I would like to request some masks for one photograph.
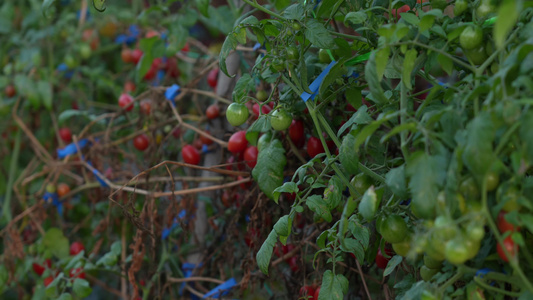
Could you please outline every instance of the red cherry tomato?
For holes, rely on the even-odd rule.
[[[150,115],[151,111],[151,100],[146,99],[146,100],[141,101],[139,106],[140,110],[140,112],[144,114],[145,115]]]
[[[15,96],[16,92],[16,90],[14,86],[12,85],[8,85],[5,89],[5,96],[6,94],[7,98],[11,98],[11,97]]]
[[[134,100],[132,96],[126,93],[122,93],[124,94],[121,94],[118,100],[118,103],[120,107],[125,109],[127,111],[131,111],[133,108],[133,102]]]
[[[228,190],[224,190],[223,194],[222,192],[221,200],[222,204],[227,208],[231,207],[231,206],[233,203],[232,199],[231,201],[231,196]]]
[[[82,270],[82,268],[74,268],[70,270],[69,275],[70,278],[76,278],[85,279],[85,274]]]
[[[296,256],[294,256],[289,259],[289,265],[292,271],[296,273],[297,272],[298,272],[300,268],[298,262],[299,258]]]
[[[318,300],[321,287],[320,285],[315,291],[314,298],[313,300]]]
[[[141,59],[143,55],[143,52],[139,49],[133,49],[131,53],[131,62],[135,64],[139,64],[138,63]]]
[[[145,134],[141,134],[137,136],[136,136],[133,141],[133,144],[136,149],[140,151],[143,151],[147,149],[149,145],[149,139],[147,135]]]
[[[249,181],[247,182],[241,183],[240,186],[242,190],[246,190],[250,188],[251,186],[251,182]],[[237,180],[241,180],[245,178],[243,176],[239,176],[238,175]]]
[[[71,143],[72,141],[72,134],[70,129],[68,128],[60,128],[59,131],[59,135],[62,141],[66,143]]]
[[[199,136],[201,142],[203,143],[201,144],[209,145],[213,143],[213,140],[209,138],[202,135],[200,135],[200,138]],[[210,131],[206,131],[208,130],[204,131],[209,134],[210,134]]]
[[[126,81],[124,85],[124,92],[127,93],[134,92],[136,88],[136,85],[131,81]]]
[[[65,183],[59,183],[57,187],[57,191],[56,191],[59,197],[63,197],[64,196],[70,192],[70,187]]]
[[[200,161],[200,155],[197,149],[191,145],[187,145],[182,148],[182,157],[184,162],[189,164],[198,165]]]
[[[296,144],[297,143],[304,138],[304,125],[302,121],[300,120],[292,120],[292,122],[288,130],[289,132],[289,137],[291,138],[292,142]]]
[[[212,104],[206,108],[206,117],[211,120],[214,119],[218,118],[218,117],[220,113],[220,109],[218,105],[219,104]]]
[[[236,131],[230,138],[228,142],[228,150],[233,153],[239,153],[245,150],[247,146],[248,142],[246,139],[246,131]]]
[[[218,80],[218,75],[219,69],[217,68],[210,70],[207,77],[207,82],[210,87],[214,88],[217,86]]]
[[[180,72],[177,63],[177,59],[174,57],[170,57],[169,59],[168,57],[165,67],[166,74],[171,78],[177,78],[180,76]]]
[[[307,286],[302,286],[299,292],[299,299],[313,300],[315,292],[315,288],[313,286],[305,285]]]
[[[505,248],[513,258],[517,255],[518,251],[518,247],[512,239],[511,236],[506,237],[503,242]],[[506,262],[510,262],[508,258],[505,254],[502,247],[501,247],[500,243],[497,243],[497,252],[501,259]]]
[[[54,280],[54,277],[52,276],[50,276],[44,279],[44,286],[46,287],[51,284]]]
[[[404,13],[410,10],[410,7],[407,5],[405,5],[397,9],[393,9],[392,12],[393,15],[396,20],[399,20],[401,17],[400,13]]]
[[[503,233],[509,231],[515,232],[516,231],[520,231],[520,227],[514,225],[508,222],[505,218],[506,212],[502,210],[498,215],[497,221],[498,229]]]
[[[319,138],[315,137],[310,137],[307,142],[307,152],[310,157],[313,158],[317,155],[325,152],[324,148]]]
[[[251,146],[247,148],[244,153],[244,159],[246,163],[250,168],[254,168],[256,165],[257,164],[258,150],[256,146]]]
[[[51,261],[50,259],[46,259],[44,264],[42,265],[35,263],[32,264],[32,267],[35,273],[40,276],[43,274],[47,267],[49,270],[51,267]]]
[[[124,63],[132,63],[134,62],[133,58],[133,54],[132,50],[128,48],[124,48],[121,52],[121,59],[122,59]]]
[[[145,37],[146,38],[159,37],[160,35],[160,33],[154,30],[150,30],[146,32]]]
[[[70,247],[70,255],[76,255],[82,251],[85,250],[84,245],[80,242],[73,242]]]
[[[186,52],[188,52],[190,49],[189,45],[187,42],[182,49],[181,50],[181,51]]]
[[[252,105],[252,112],[256,120],[258,118],[259,114],[260,105],[256,103]],[[272,108],[268,105],[263,105],[261,109],[262,114],[267,114],[271,112]]]
[[[390,258],[385,258],[383,255],[380,248],[379,250],[378,248],[378,253],[377,253],[375,261],[377,266],[381,269],[385,269],[387,265]]]

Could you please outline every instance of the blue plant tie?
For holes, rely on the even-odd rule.
[[[129,36],[137,38],[140,34],[140,30],[138,26],[134,24],[133,24],[128,27]]]
[[[57,210],[60,215],[64,214],[63,213],[63,208],[61,200],[60,202],[59,199],[58,195],[56,192],[52,193],[48,192],[45,192],[44,196],[43,194],[43,198],[47,203],[51,203]]]
[[[261,44],[258,42],[253,46],[253,50],[256,51],[261,48]]]
[[[84,146],[88,145],[89,141],[88,139],[83,139],[78,141],[78,146],[77,148],[75,143],[71,143],[61,149],[57,149],[58,158],[63,158],[69,155],[72,155],[77,153],[79,147],[80,149],[86,147]]]
[[[96,179],[100,184],[103,187],[109,187],[109,185],[101,178],[105,178],[104,177],[97,169],[93,167],[93,173]],[[89,161],[86,162],[91,166],[93,166],[91,162]]]
[[[176,84],[175,84],[165,90],[165,96],[167,100],[171,101],[172,104],[175,108],[176,104],[174,99],[180,92],[180,86]]]
[[[203,300],[204,299],[209,297],[218,299],[222,296],[223,296],[227,295],[232,288],[237,285],[236,279],[232,278],[227,281],[214,288],[214,289],[210,291],[203,296]]]
[[[124,34],[120,34],[116,36],[115,41],[116,44],[122,44],[126,43],[128,36]]]
[[[333,66],[336,64],[336,61],[332,61],[321,73],[309,86],[309,88],[313,93],[314,94],[310,94],[304,91],[300,96],[305,103],[309,98],[314,99],[321,84],[325,77]]]
[[[202,150],[201,150],[203,154],[209,153],[210,152],[208,146],[209,145],[203,144],[202,146]]]
[[[133,36],[127,36],[125,42],[126,44],[130,46],[136,43],[137,42],[137,38]]]
[[[246,216],[245,214],[245,220],[248,224],[251,220],[250,217],[251,216],[247,214]]]

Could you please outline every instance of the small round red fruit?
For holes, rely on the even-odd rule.
[[[182,157],[184,162],[188,164],[197,165],[199,164],[200,160],[200,155],[198,151],[194,146],[190,145],[187,145],[182,148]]]
[[[12,85],[8,85],[5,89],[5,96],[6,94],[7,98],[11,98],[11,97],[15,96],[16,92],[16,90],[14,86]]]
[[[300,120],[293,120],[289,128],[289,137],[291,138],[292,142],[296,144],[297,143],[304,137],[304,125],[302,121]]]
[[[68,128],[60,128],[59,131],[59,135],[62,141],[66,143],[71,143],[72,141],[72,134],[70,129]]]
[[[120,95],[118,102],[119,106],[127,111],[131,111],[133,108],[133,102],[134,100],[132,96],[126,93],[124,93]]]
[[[391,258],[385,258],[382,253],[380,248],[379,250],[378,248],[378,253],[377,253],[375,261],[377,266],[381,269],[385,269],[390,259]]]
[[[228,142],[228,150],[233,153],[239,153],[245,150],[247,146],[248,142],[246,139],[246,131],[236,131],[230,138]]]
[[[503,240],[503,244],[505,248],[510,255],[511,257],[515,257],[517,255],[518,251],[518,247],[512,239],[511,236],[509,236]],[[497,243],[497,252],[501,259],[506,262],[509,262],[509,258],[506,255],[500,243]]]
[[[244,153],[244,159],[246,163],[250,168],[254,168],[256,165],[257,164],[258,150],[256,146],[251,146],[247,148]]]
[[[143,55],[143,52],[139,49],[133,49],[131,53],[131,62],[135,64],[139,64],[138,63],[141,59]]]
[[[219,104],[212,104],[206,108],[206,117],[211,120],[214,119],[218,118],[220,113],[220,109],[218,105]]]
[[[54,277],[52,276],[50,276],[44,279],[44,286],[46,287],[51,284],[54,280]]]
[[[315,290],[313,286],[307,285],[306,286],[302,286],[299,292],[299,297],[298,299],[314,300],[314,298]]]
[[[70,278],[76,278],[85,279],[85,274],[82,270],[82,268],[74,268],[70,270],[69,275]]]
[[[85,250],[84,245],[80,242],[73,242],[70,247],[70,255],[76,255],[82,251]]]
[[[210,70],[207,77],[207,82],[210,87],[214,88],[217,86],[218,80],[218,75],[219,69],[217,68]]]
[[[150,115],[151,111],[151,101],[147,99],[140,102],[140,112],[144,114],[145,115]]]
[[[133,63],[133,52],[132,50],[128,48],[124,48],[121,52],[121,59],[122,59],[124,63]]]
[[[59,197],[63,197],[64,196],[70,192],[70,187],[65,183],[59,183],[57,187],[57,193]]]
[[[315,137],[310,137],[307,142],[307,152],[310,157],[313,158],[317,155],[325,152],[324,148],[319,138]]]
[[[140,151],[143,151],[147,149],[149,145],[149,139],[147,135],[145,134],[141,134],[137,136],[136,136],[133,141],[133,144],[136,149]]]
[[[136,88],[135,82],[134,84],[132,81],[126,81],[124,85],[124,92],[127,93],[134,92]]]
[[[497,222],[498,229],[503,233],[509,231],[515,232],[516,231],[520,231],[520,227],[514,225],[508,222],[505,218],[506,212],[502,210],[498,215]]]

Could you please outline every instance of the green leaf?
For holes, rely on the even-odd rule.
[[[46,14],[48,11],[57,0],[44,0],[41,7],[42,12],[43,16],[47,17],[46,16]]]
[[[406,52],[405,57],[403,62],[402,75],[402,81],[406,86],[409,90],[412,89],[411,78],[412,72],[414,68],[417,55],[418,52],[414,49],[411,49]]]
[[[365,66],[365,77],[368,83],[371,92],[374,99],[377,103],[382,105],[388,102],[388,100],[385,96],[378,76],[377,69],[377,63],[376,52],[374,51],[371,55]]]
[[[205,17],[209,17],[208,11],[209,7],[209,0],[195,0],[196,4],[197,7],[201,14],[205,16]]]
[[[42,102],[47,109],[50,110],[52,109],[52,87],[49,81],[37,81],[37,90],[40,95]]]
[[[318,21],[314,19],[307,19],[306,24],[305,37],[314,45],[319,48],[325,49],[329,49],[335,46],[334,40],[330,34],[326,29],[323,24]]]
[[[64,293],[60,295],[57,299],[58,300],[71,300],[73,299],[71,294],[67,293]]]
[[[69,256],[69,243],[68,239],[64,236],[62,231],[58,228],[50,228],[45,234],[43,240],[43,244],[47,250],[48,250],[55,256],[60,259],[65,258]]]
[[[533,164],[533,130],[531,130],[533,127],[528,127],[533,125],[533,113],[529,112],[523,116],[521,122],[519,131],[519,135],[521,140],[524,145],[524,150],[525,157],[530,164]]]
[[[355,215],[350,218],[349,223],[349,229],[353,236],[362,246],[364,250],[368,249],[370,240],[370,230],[366,227],[360,224],[359,221]]]
[[[255,181],[258,183],[259,187],[269,199],[274,199],[273,192],[275,189],[283,184],[283,171],[286,164],[285,150],[282,144],[279,140],[275,139],[263,149],[258,155],[257,164],[252,171],[252,175]]]
[[[266,275],[268,275],[268,268],[271,260],[273,249],[277,241],[278,236],[274,229],[273,229],[268,236],[256,255],[256,259],[258,266],[262,272]]]
[[[240,44],[245,44],[247,40],[246,39],[246,29],[243,27],[238,27],[240,28],[235,28],[233,33],[232,33]]]
[[[356,144],[356,138],[351,134],[346,134],[343,139],[341,146],[339,149],[339,160],[341,164],[347,171],[353,175],[354,175],[359,171],[358,164],[359,161],[358,156],[358,152],[355,146]]]
[[[477,178],[479,183],[491,166],[491,163],[497,161],[494,153],[492,144],[495,138],[495,126],[489,113],[481,113],[467,125],[467,139],[464,151],[462,157],[465,165]]]
[[[293,20],[299,20],[304,14],[304,9],[302,5],[300,4],[294,4],[288,7],[287,7],[283,13],[283,15],[286,19]]]
[[[360,24],[364,23],[367,19],[368,18],[367,14],[363,11],[360,11],[354,12],[353,11],[346,14],[344,21],[345,24],[349,22],[355,24]]]
[[[498,17],[494,26],[493,31],[493,35],[494,41],[496,45],[501,50],[504,46],[505,39],[507,38],[509,33],[516,23],[518,19],[521,8],[521,1],[511,0],[505,0],[500,6],[498,10]]]
[[[344,295],[348,292],[349,283],[347,279],[343,275],[339,274],[335,275],[331,270],[326,270],[323,275],[322,283],[318,300],[340,300],[344,299]]]
[[[299,190],[298,186],[293,182],[285,182],[283,185],[275,189],[273,192],[274,201],[277,203],[278,203],[279,197],[282,193],[297,193]]]
[[[284,215],[277,221],[273,228],[280,237],[287,237],[290,235],[291,225],[292,224],[288,224],[292,221],[289,219],[289,215]]]
[[[319,236],[316,243],[318,247],[322,249],[326,247],[326,240],[329,234],[329,232],[327,231],[323,231]]]
[[[422,32],[427,30],[431,28],[433,25],[436,17],[433,15],[426,15],[420,19],[419,30]]]
[[[336,136],[340,136],[343,132],[354,124],[362,125],[363,124],[368,124],[372,122],[373,120],[368,113],[368,107],[364,105],[358,108],[357,112],[353,114],[350,118],[339,130]]]
[[[344,238],[341,244],[341,250],[347,253],[353,253],[356,257],[356,258],[359,262],[363,262],[364,260],[364,250],[363,246],[360,242],[353,238]]]
[[[235,50],[238,44],[236,39],[233,35],[229,34],[226,38],[222,46],[219,57],[219,66],[221,71],[229,77],[233,77],[236,75],[230,75],[227,70],[226,59],[232,50]]]
[[[393,271],[403,260],[402,256],[396,255],[395,256],[391,258],[386,267],[383,274],[383,277],[390,275]]]
[[[446,177],[446,169],[447,161],[436,156],[431,156],[421,150],[411,155],[408,160],[406,170],[409,177],[410,177],[409,186],[412,196],[411,209],[416,216],[420,218],[430,218],[434,217],[436,208],[437,196],[442,185]]]
[[[255,84],[253,78],[249,75],[251,74],[246,73],[241,77],[239,78],[232,93],[233,102],[242,103],[246,102],[247,100],[245,97],[248,95],[249,91],[253,89]]]
[[[364,194],[358,208],[359,211],[365,220],[370,221],[373,219],[376,213],[380,203],[380,198],[379,200],[375,191],[374,186],[370,186]]]
[[[73,287],[73,291],[76,295],[78,297],[83,298],[87,297],[92,293],[92,289],[89,284],[89,282],[83,279],[77,278],[74,281]]]
[[[144,77],[151,67],[153,61],[153,57],[151,53],[152,52],[147,52],[145,51],[136,67],[136,82],[140,82],[143,77]]]
[[[406,176],[405,171],[405,165],[401,165],[400,167],[394,168],[387,173],[385,177],[385,182],[392,192],[397,196],[402,199],[406,199],[408,197],[407,184]]]
[[[332,210],[336,208],[341,202],[342,198],[342,192],[344,191],[345,187],[339,177],[334,175],[330,179],[328,183],[328,185],[324,190],[324,200],[328,205],[329,209]]]
[[[310,195],[306,200],[306,205],[314,212],[319,216],[325,220],[325,221],[330,222],[332,221],[332,216],[327,204],[320,195]]]
[[[406,22],[411,24],[417,26],[420,24],[420,20],[414,13],[410,13],[406,12],[404,13],[400,13],[401,19],[406,21]]]
[[[121,249],[122,251],[121,243],[120,241],[116,241],[111,245],[111,249],[110,253],[111,253],[117,256],[121,255]]]
[[[378,80],[381,81],[388,63],[390,54],[390,47],[386,47],[381,49],[376,53],[376,69]]]
[[[105,11],[106,7],[105,4],[106,0],[92,0],[93,6],[97,11],[101,12]]]
[[[449,75],[451,75],[453,71],[453,63],[452,59],[447,56],[440,54],[438,54],[437,59],[438,62],[444,71]]]

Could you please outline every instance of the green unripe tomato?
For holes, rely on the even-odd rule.
[[[283,60],[279,58],[277,58],[272,61],[271,66],[275,71],[280,72],[284,71],[285,69],[285,64]]]
[[[234,126],[239,126],[245,123],[249,116],[249,111],[245,104],[239,103],[233,103],[228,106],[228,107],[226,111],[226,117],[229,123]]]
[[[467,26],[462,32],[459,37],[459,41],[461,46],[464,50],[469,50],[477,48],[481,46],[483,42],[483,32],[480,26],[474,25],[470,26]]]
[[[440,271],[436,269],[431,269],[425,266],[423,266],[420,268],[420,272],[421,278],[425,281],[430,281],[434,275],[438,273]]]
[[[476,16],[479,18],[486,18],[490,14],[494,13],[496,9],[495,8],[492,4],[490,0],[482,0],[480,4],[476,9]]]
[[[50,193],[55,193],[56,191],[56,186],[52,184],[48,184],[46,187],[46,191]]]
[[[405,257],[407,256],[411,248],[411,241],[410,237],[408,237],[404,239],[404,241],[398,243],[394,243],[393,242],[392,247],[396,254],[401,255],[399,256]]]
[[[275,130],[279,131],[283,131],[290,127],[290,126],[292,122],[292,117],[290,113],[283,109],[279,109],[274,111],[271,115],[271,120],[270,118],[272,128]]]
[[[456,0],[454,8],[454,14],[455,16],[459,16],[465,12],[468,8],[468,2],[465,0]]]
[[[79,48],[79,52],[82,59],[87,59],[91,56],[92,52],[91,46],[86,43],[82,43]]]
[[[68,53],[65,57],[65,63],[69,69],[71,69],[75,68],[78,64],[77,60],[71,55],[69,54]]]
[[[424,261],[424,265],[428,268],[433,269],[440,270],[442,266],[442,261],[438,260],[436,260],[426,254],[423,259]]]
[[[293,46],[291,46],[287,48],[287,58],[291,61],[297,61],[299,58],[300,54],[297,48]]]
[[[292,28],[296,31],[300,30],[301,28],[301,26],[299,22],[297,21],[296,21],[292,23]]]
[[[484,46],[482,46],[472,49],[465,50],[465,54],[468,59],[475,65],[480,65],[484,63],[488,57]]]
[[[257,100],[263,102],[268,99],[268,95],[266,91],[264,90],[259,90],[257,91],[255,96]]]
[[[407,237],[408,231],[407,225],[402,217],[398,215],[391,215],[381,223],[381,229],[380,227],[382,237],[388,242],[393,244],[401,242]]]
[[[462,264],[468,260],[470,255],[466,239],[462,236],[459,236],[446,243],[445,252],[444,250],[446,260],[454,265],[458,265]]]
[[[331,58],[328,53],[326,49],[320,49],[318,54],[319,62],[322,63],[329,63],[331,62]]]

